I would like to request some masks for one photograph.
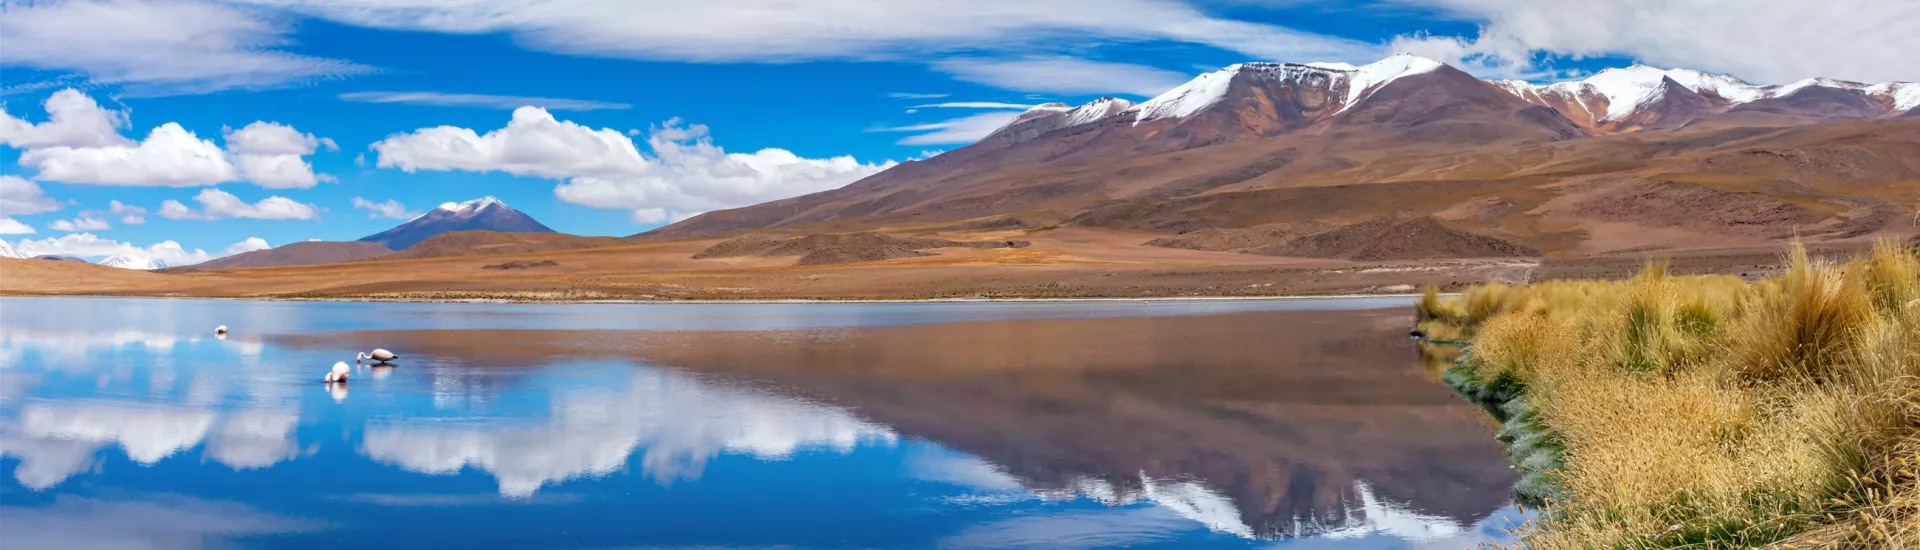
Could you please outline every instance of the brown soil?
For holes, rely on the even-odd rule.
[[[545,260],[536,262],[512,261],[500,264],[494,264],[483,266],[482,269],[510,270],[517,269],[526,269],[539,268],[556,267],[560,264],[551,260]]]
[[[449,232],[434,236],[402,251],[378,257],[382,260],[394,260],[527,253],[612,246],[623,244],[622,239],[611,237],[591,237],[557,233],[535,232],[501,232],[478,230]]]
[[[862,232],[850,234],[822,234],[791,238],[782,238],[761,234],[750,234],[720,242],[694,255],[694,259],[745,257],[796,257],[795,265],[820,265],[878,261],[929,256],[923,249],[956,248],[990,249],[1001,248],[1020,248],[1028,245],[1027,241],[957,241],[927,238],[901,237],[875,232]]]
[[[389,254],[393,251],[379,244],[355,241],[342,242],[320,241],[309,241],[292,243],[269,249],[247,252],[172,270],[238,268],[322,264],[352,261]]]
[[[1235,251],[1283,244],[1301,236],[1323,232],[1335,226],[1323,222],[1310,221],[1306,222],[1283,222],[1244,228],[1221,228],[1203,229],[1168,237],[1164,237],[1145,242],[1146,246],[1212,251]]]
[[[1476,234],[1457,228],[1430,216],[1424,216],[1408,219],[1395,216],[1384,216],[1377,218],[1298,238],[1284,244],[1256,249],[1250,252],[1259,254],[1319,258],[1335,258],[1364,261],[1424,260],[1428,259],[1536,257],[1540,251],[1501,239]]]
[[[1668,226],[1703,232],[1776,238],[1791,235],[1796,227],[1813,222],[1818,217],[1808,208],[1771,195],[1755,192],[1736,192],[1710,187],[1667,180],[1638,182],[1602,192],[1577,204],[1574,215],[1606,221],[1627,222],[1648,226]]]

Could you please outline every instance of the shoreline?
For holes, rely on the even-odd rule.
[[[1421,293],[1246,296],[1194,296],[1129,298],[1111,297],[1064,298],[1030,297],[990,298],[923,298],[846,299],[820,298],[716,300],[712,299],[668,300],[535,300],[498,298],[455,299],[451,298],[360,298],[350,297],[328,298],[292,297],[181,296],[114,295],[108,294],[15,294],[0,294],[0,298],[111,298],[134,299],[256,301],[271,302],[474,304],[628,305],[729,304],[904,304],[943,303],[1016,303],[1135,302],[1271,301],[1330,300],[1380,298],[1418,299]],[[1441,296],[1453,296],[1451,292]]]

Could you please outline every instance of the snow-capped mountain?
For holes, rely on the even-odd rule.
[[[17,249],[3,240],[0,240],[0,258],[26,259],[30,257]]]
[[[1076,107],[1057,102],[1038,105],[1023,112],[981,141],[989,147],[1004,146],[1025,141],[1056,130],[1089,124],[1107,119],[1134,106],[1134,102],[1112,97],[1103,97]]]
[[[1122,124],[1155,127],[1144,132],[1154,148],[1183,148],[1291,133],[1327,122],[1347,114],[1353,123],[1407,127],[1431,119],[1430,109],[1445,103],[1469,124],[1491,123],[1505,127],[1491,134],[1518,134],[1556,139],[1586,135],[1577,128],[1550,120],[1552,116],[1515,117],[1511,115],[1536,106],[1517,100],[1454,68],[1432,60],[1405,54],[1358,66],[1344,63],[1241,63],[1205,74],[1138,105],[1108,97],[1078,106],[1054,103],[1033,107],[981,142],[984,149],[995,149],[1069,128]],[[1421,88],[1420,96],[1410,91],[1392,92],[1399,88]],[[1349,114],[1370,109],[1364,116]]]
[[[404,249],[436,235],[452,231],[481,230],[504,232],[554,232],[550,228],[492,196],[457,203],[450,202],[388,230],[358,240],[375,243],[396,251]]]
[[[1524,100],[1553,109],[1586,128],[1607,132],[1676,128],[1706,116],[1727,112],[1749,111],[1831,118],[1876,118],[1902,116],[1920,106],[1920,83],[1894,82],[1871,85],[1825,78],[1811,78],[1784,85],[1758,86],[1728,75],[1716,75],[1692,69],[1661,69],[1641,64],[1625,68],[1605,69],[1583,80],[1541,84],[1512,80],[1492,81],[1494,85]]]
[[[99,265],[119,268],[141,270],[155,270],[167,267],[164,263],[150,258],[127,255],[112,255],[98,262]]]
[[[1172,119],[1178,124],[1224,109],[1253,111],[1215,121],[1231,128],[1204,132],[1210,135],[1252,129],[1257,136],[1283,133],[1319,123],[1361,107],[1396,81],[1424,75],[1450,76],[1425,80],[1454,83],[1453,95],[1474,95],[1459,71],[1437,61],[1401,53],[1364,66],[1341,63],[1241,63],[1202,75],[1140,104],[1108,97],[1077,106],[1054,102],[1032,107],[983,140],[984,148],[1000,148],[1058,130],[1120,120],[1136,125]],[[1676,128],[1702,118],[1731,111],[1753,111],[1822,118],[1877,118],[1920,115],[1920,84],[1907,82],[1864,84],[1816,77],[1785,85],[1756,86],[1734,77],[1687,69],[1664,69],[1637,65],[1601,71],[1583,80],[1543,84],[1514,80],[1485,81],[1501,92],[1536,106],[1550,108],[1585,131],[1607,133]],[[1423,104],[1439,107],[1441,103],[1424,99]]]

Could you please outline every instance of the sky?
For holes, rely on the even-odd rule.
[[[1820,76],[1865,82],[1920,81],[1920,2],[1861,0],[1382,0],[1343,2],[1300,0],[715,0],[704,2],[637,0],[0,0],[0,238],[24,251],[101,258],[115,254],[149,257],[174,265],[303,240],[350,240],[373,234],[447,202],[494,196],[559,231],[585,235],[630,235],[697,214],[840,187],[893,165],[964,146],[1038,102],[1081,103],[1107,95],[1142,101],[1204,72],[1247,61],[1367,63],[1403,51],[1446,62],[1482,77],[1554,82],[1633,63],[1700,69],[1767,85]]]

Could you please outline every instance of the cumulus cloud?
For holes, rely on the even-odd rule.
[[[120,84],[126,91],[138,94],[189,94],[236,88],[257,89],[364,72],[368,68],[343,61],[293,54],[280,49],[290,43],[291,27],[255,10],[240,9],[226,3],[188,0],[71,0],[9,4],[0,13],[0,36],[6,37],[5,55],[0,64],[82,74],[94,82]]]
[[[557,121],[547,110],[536,107],[522,107],[515,110],[506,127],[483,135],[466,128],[442,126],[393,135],[371,145],[378,154],[376,166],[384,168],[397,168],[410,172],[417,170],[495,172],[556,178],[587,175],[612,175],[645,171],[649,166],[631,140],[617,130],[602,128],[597,130],[568,121]]]
[[[99,237],[91,233],[82,232],[36,240],[24,238],[15,245],[16,249],[30,256],[53,254],[89,258],[97,258],[116,255],[151,259],[173,266],[189,265],[242,252],[270,248],[265,240],[254,237],[232,244],[217,253],[210,253],[200,249],[187,250],[176,241],[168,240],[146,247]]]
[[[369,210],[368,218],[380,218],[405,220],[420,216],[419,212],[411,212],[399,201],[392,199],[377,203],[355,196],[352,201],[354,208]]]
[[[169,122],[153,129],[138,145],[111,145],[95,147],[76,147],[64,146],[30,149],[20,155],[19,164],[38,169],[37,179],[69,183],[115,185],[164,186],[175,187],[209,185],[234,179],[236,172],[221,149],[211,141],[202,139],[176,123]]]
[[[247,181],[269,188],[309,188],[332,177],[316,173],[304,158],[321,148],[339,150],[332,140],[301,132],[288,125],[258,120],[239,129],[224,128],[225,149],[171,121],[152,129],[145,139],[137,142],[119,135],[118,128],[126,125],[125,113],[103,110],[93,100],[75,89],[57,91],[47,103],[49,121],[35,124],[7,115],[0,115],[0,142],[25,150],[18,159],[20,165],[38,169],[37,179],[67,183],[114,185],[183,187],[212,185],[232,181]]]
[[[232,153],[242,178],[267,188],[311,188],[320,181],[331,180],[330,176],[314,173],[311,165],[303,159],[323,146],[330,150],[338,151],[338,146],[330,139],[317,137],[310,133],[302,133],[291,126],[272,122],[257,121],[237,130],[228,129],[224,133],[227,150]]]
[[[645,172],[615,176],[581,176],[554,188],[555,195],[567,202],[597,208],[635,210],[636,220],[649,216],[638,213],[647,209],[665,209],[669,220],[683,219],[699,212],[732,208],[836,188],[894,166],[895,162],[861,163],[850,155],[818,159],[804,158],[782,149],[769,148],[751,153],[728,153],[712,142],[704,125],[680,126],[677,118],[653,129],[646,142],[658,161]]]
[[[0,217],[44,213],[58,210],[63,206],[60,202],[47,197],[36,182],[16,176],[8,175],[0,175]]]
[[[500,109],[513,109],[524,106],[533,106],[551,110],[574,111],[609,110],[622,110],[631,108],[631,104],[588,100],[519,96],[428,92],[372,91],[339,94],[338,98],[347,101],[370,103],[394,103],[422,105],[462,107],[478,107]]]
[[[1757,0],[1735,4],[1720,0],[1625,0],[1606,2],[1575,0],[1396,0],[1436,8],[1445,14],[1482,23],[1477,37],[1403,36],[1391,43],[1390,49],[1426,55],[1485,75],[1539,74],[1538,52],[1567,56],[1625,56],[1655,65],[1684,67],[1731,74],[1759,83],[1783,83],[1816,76],[1871,82],[1914,79],[1920,72],[1920,58],[1910,54],[1920,48],[1920,11],[1913,3],[1876,0]]]
[[[55,92],[42,105],[48,116],[48,121],[36,125],[0,110],[0,144],[21,148],[57,146],[78,147],[95,147],[131,144],[131,140],[120,135],[119,130],[127,125],[127,118],[124,112],[103,108],[92,98],[77,90],[69,88]],[[4,12],[0,12],[0,17],[5,17]]]
[[[371,146],[378,153],[377,166],[407,170],[495,172],[568,180],[554,189],[561,200],[595,208],[632,210],[636,220],[679,217],[687,213],[738,207],[838,187],[890,167],[893,163],[862,163],[849,156],[815,159],[804,158],[785,150],[770,148],[751,153],[729,153],[711,142],[704,125],[683,126],[676,118],[652,129],[645,141],[652,156],[645,155],[627,135],[609,128],[595,129],[569,121],[559,121],[543,108],[525,107],[516,110],[506,127],[481,134],[471,129],[443,126],[394,135]]]
[[[1190,75],[1137,64],[1100,62],[1068,57],[1033,57],[1018,59],[957,58],[938,62],[936,66],[961,80],[1014,90],[1063,94],[1129,94],[1149,97],[1157,95],[1190,80]]]
[[[121,216],[120,221],[125,224],[134,225],[143,224],[145,220],[144,216],[147,212],[146,208],[124,204],[117,200],[112,200],[110,203],[109,213]]]
[[[22,222],[15,220],[10,217],[0,217],[0,234],[8,235],[21,234],[33,234],[37,231],[30,226]]]
[[[1361,61],[1377,56],[1378,45],[1285,28],[1216,17],[1184,2],[1165,0],[1108,0],[1095,9],[1078,0],[837,0],[829,2],[792,2],[788,0],[741,0],[691,3],[672,0],[557,0],[532,4],[505,0],[250,0],[255,3],[289,7],[322,17],[366,27],[472,34],[508,33],[526,47],[555,53],[685,61],[794,61],[812,59],[890,60],[958,51],[1015,50],[1064,41],[1173,41],[1210,45],[1263,59]]]
[[[83,213],[78,217],[72,220],[57,220],[48,225],[50,229],[67,232],[108,230],[112,227],[105,221],[94,217],[89,213]]]
[[[158,213],[163,217],[175,220],[215,220],[233,218],[242,218],[272,220],[286,220],[291,219],[308,220],[317,217],[317,208],[311,204],[301,203],[285,197],[272,196],[250,204],[229,193],[215,189],[204,189],[192,198],[203,208],[197,211],[176,200],[164,200]]]
[[[902,139],[896,143],[906,145],[969,144],[985,137],[1017,117],[1021,113],[1014,111],[998,111],[983,113],[936,122],[897,127],[881,128],[876,131],[897,132],[921,132]]]

